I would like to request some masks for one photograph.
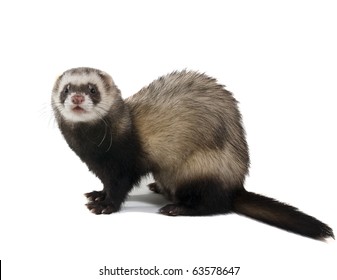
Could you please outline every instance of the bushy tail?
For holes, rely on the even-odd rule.
[[[238,193],[233,202],[233,211],[235,212],[263,222],[270,225],[295,233],[308,237],[321,240],[330,237],[334,238],[333,230],[327,225],[313,217],[301,212],[296,208],[267,197],[250,192],[244,191]]]

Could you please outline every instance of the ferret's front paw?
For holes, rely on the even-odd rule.
[[[105,199],[105,193],[102,191],[94,191],[92,192],[86,193],[84,194],[87,198],[89,202],[102,201]]]
[[[87,208],[93,213],[98,215],[101,214],[111,214],[111,213],[119,211],[119,207],[117,207],[114,203],[110,202],[100,201],[93,201],[86,204]]]

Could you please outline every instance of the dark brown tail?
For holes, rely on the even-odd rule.
[[[329,237],[334,238],[333,230],[327,225],[313,217],[301,212],[296,208],[267,197],[250,192],[244,191],[238,193],[237,197],[234,199],[233,210],[235,212],[263,222],[270,225],[301,235],[312,238],[322,240]]]

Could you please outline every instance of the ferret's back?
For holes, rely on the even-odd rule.
[[[152,157],[157,158],[163,157],[167,159],[172,158],[172,160],[180,159],[182,160],[199,150],[223,150],[231,142],[231,149],[237,150],[248,162],[248,153],[241,121],[241,116],[237,107],[237,102],[229,91],[225,90],[216,80],[198,72],[188,71],[181,71],[162,76],[126,100],[131,112],[133,120],[145,149]],[[168,164],[174,163],[168,160]]]

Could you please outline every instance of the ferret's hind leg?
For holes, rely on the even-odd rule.
[[[196,216],[220,214],[228,213],[232,211],[232,202],[236,192],[242,188],[240,186],[236,187],[232,186],[232,187],[225,186],[224,183],[216,179],[210,178],[205,179],[200,179],[187,182],[177,186],[174,199],[175,203],[166,205],[158,211],[162,214],[172,216],[184,215],[185,216]]]
[[[160,194],[163,194],[163,192],[158,183],[156,182],[152,182],[154,183],[151,183],[147,185],[149,189],[153,192]]]
[[[172,194],[169,190],[168,188],[163,187],[163,185],[157,181],[155,182],[148,185],[148,186],[150,190],[158,194],[160,194],[164,196],[167,200],[173,201],[174,199]]]

